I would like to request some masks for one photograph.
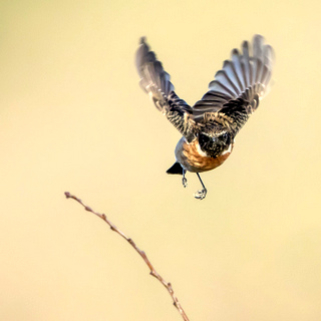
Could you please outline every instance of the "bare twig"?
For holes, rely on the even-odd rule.
[[[85,210],[90,212],[94,214],[106,222],[110,226],[111,230],[115,232],[121,236],[131,244],[131,245],[137,252],[142,258],[147,265],[150,270],[150,274],[160,281],[168,291],[173,301],[174,306],[176,307],[182,317],[184,321],[189,321],[189,320],[178,299],[175,295],[172,287],[171,283],[166,282],[161,275],[159,275],[147,257],[144,251],[140,250],[131,238],[129,238],[110,221],[107,218],[105,214],[101,214],[93,210],[88,206],[83,203],[80,199],[73,195],[68,192],[65,192],[65,196],[68,198],[72,198],[82,205],[85,209]]]

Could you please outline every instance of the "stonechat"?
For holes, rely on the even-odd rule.
[[[225,60],[222,69],[215,74],[214,80],[209,83],[209,89],[202,98],[192,107],[178,97],[170,80],[170,76],[163,68],[162,63],[158,61],[155,54],[147,44],[145,38],[141,38],[139,47],[136,56],[136,64],[140,78],[140,85],[149,96],[159,111],[178,129],[182,136],[177,145],[175,151],[176,161],[172,167],[166,171],[170,174],[179,174],[183,176],[182,180],[183,186],[187,187],[186,171],[196,173],[203,188],[195,193],[194,197],[201,200],[206,197],[207,190],[200,176],[201,172],[208,171],[220,166],[230,155],[233,149],[235,136],[246,122],[251,114],[257,109],[260,100],[268,93],[274,59],[274,53],[272,47],[266,43],[261,35],[255,35],[251,43],[244,41],[241,46],[241,52],[237,49],[232,50],[230,60]]]

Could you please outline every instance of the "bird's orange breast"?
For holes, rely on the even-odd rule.
[[[198,140],[194,140],[193,142],[189,143],[185,140],[179,142],[176,149],[176,157],[183,167],[189,171],[194,172],[201,172],[211,170],[219,166],[228,158],[231,153],[233,148],[233,143],[230,147],[229,150],[225,151],[219,156],[215,158],[206,156],[206,155],[200,148]]]

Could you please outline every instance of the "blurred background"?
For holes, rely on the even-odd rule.
[[[320,78],[321,25],[319,1],[158,1],[122,0],[62,1],[24,1],[2,0],[0,4],[0,247],[0,320],[116,320],[181,320],[167,292],[150,274],[143,261],[124,240],[109,230],[106,224],[63,195],[66,190],[73,193],[96,210],[107,214],[110,220],[133,239],[147,254],[159,273],[172,284],[177,295],[191,320],[268,320],[315,321],[321,319],[321,279],[320,128],[321,110],[319,106]],[[209,192],[204,202],[194,199],[193,194],[200,186],[196,175],[188,174],[188,187],[183,189],[180,176],[170,176],[164,172],[174,163],[174,149],[180,135],[155,108],[140,88],[133,58],[141,36],[145,36],[170,74],[179,96],[192,104],[202,97],[214,75],[232,50],[255,33],[261,33],[275,49],[276,60],[273,89],[239,134],[232,155],[222,167],[202,175]]]

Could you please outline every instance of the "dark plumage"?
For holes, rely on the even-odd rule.
[[[171,174],[176,174],[183,175],[183,169],[181,165],[179,164],[181,163],[175,162],[166,172],[166,173]]]
[[[176,146],[175,154],[177,162],[166,172],[173,174],[183,174],[183,185],[186,186],[185,171],[196,172],[204,188],[196,194],[195,198],[204,199],[207,191],[198,173],[210,170],[222,164],[232,151],[235,136],[251,115],[257,108],[260,100],[268,91],[272,71],[274,56],[272,47],[264,43],[264,37],[255,34],[251,45],[246,40],[242,44],[242,52],[236,49],[232,50],[230,60],[224,61],[223,68],[216,73],[214,80],[210,82],[208,92],[192,107],[178,97],[170,80],[170,76],[163,68],[161,62],[157,60],[155,53],[150,50],[145,38],[141,38],[140,45],[136,55],[136,63],[140,79],[140,84],[143,89],[150,97],[155,105],[179,131],[183,136]]]

